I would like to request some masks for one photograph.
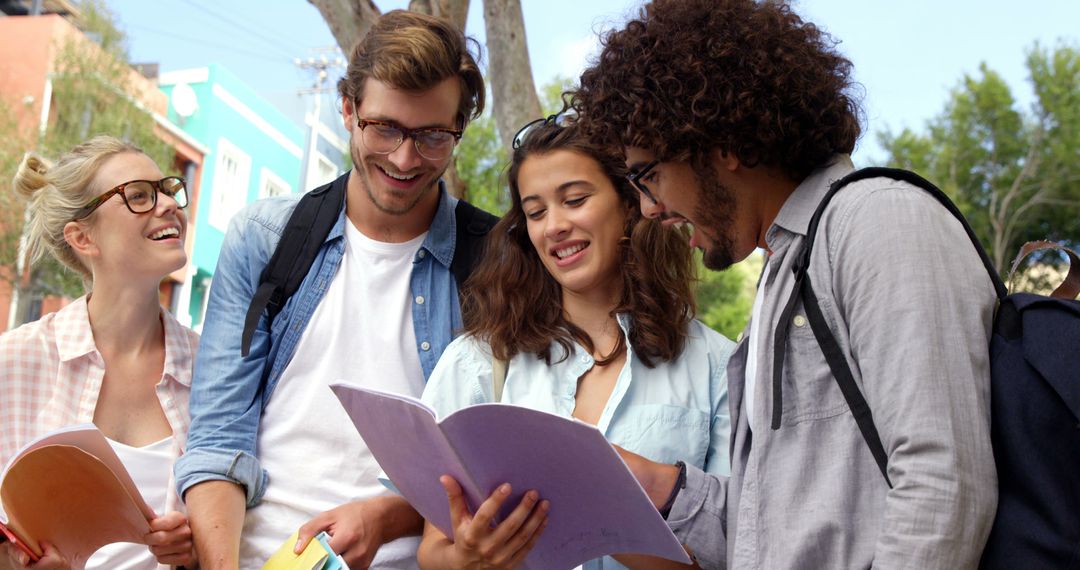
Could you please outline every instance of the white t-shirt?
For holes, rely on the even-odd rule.
[[[757,363],[758,348],[761,342],[759,324],[761,317],[762,304],[769,275],[768,268],[768,259],[766,256],[766,262],[753,304],[748,341],[747,360],[745,370],[745,385],[743,400],[743,411],[746,415],[749,428],[754,429],[754,411],[755,393],[757,381],[758,361]]]
[[[257,447],[258,459],[269,474],[269,483],[261,504],[247,511],[240,549],[241,568],[257,570],[290,535],[316,515],[346,503],[388,494],[377,478],[381,470],[328,384],[342,380],[362,386],[420,397],[425,382],[416,347],[410,286],[413,259],[426,234],[404,243],[383,243],[369,239],[347,221],[345,225],[346,248],[341,264],[305,330],[264,411],[260,425]],[[415,556],[420,537],[407,537],[384,545],[376,555],[372,568],[417,568]]]
[[[145,502],[159,515],[165,512],[174,456],[174,437],[170,436],[160,441],[138,449],[110,439],[107,440],[131,476]],[[146,545],[131,543],[114,543],[102,547],[89,558],[85,566],[86,570],[155,570],[159,566]]]

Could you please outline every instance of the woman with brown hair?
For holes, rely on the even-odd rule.
[[[23,446],[46,433],[68,425],[92,422],[107,438],[149,506],[157,513],[142,544],[114,543],[101,548],[87,560],[70,560],[50,545],[44,545],[44,557],[30,565],[30,557],[7,542],[0,544],[0,567],[30,568],[155,569],[159,564],[191,566],[196,562],[189,525],[172,485],[172,464],[182,449],[188,426],[188,395],[198,336],[161,307],[158,291],[162,279],[185,265],[187,191],[183,178],[164,175],[153,160],[136,147],[112,137],[98,136],[73,148],[55,163],[28,153],[14,177],[14,190],[30,202],[26,242],[31,261],[48,253],[81,276],[89,293],[60,310],[0,335],[0,464],[4,464]]]
[[[566,115],[531,122],[517,135],[508,176],[513,206],[489,234],[486,252],[467,285],[462,309],[465,333],[447,348],[428,382],[423,398],[442,417],[464,406],[495,401],[494,368],[506,368],[501,403],[521,405],[594,424],[615,445],[658,462],[696,466],[708,472],[725,475],[729,469],[726,365],[733,343],[696,320],[691,292],[692,260],[686,237],[677,227],[644,220],[637,205],[639,196],[627,180],[622,160],[589,143]],[[510,492],[502,486],[473,515],[468,512],[456,482],[444,476],[455,534],[448,538],[428,522],[418,556],[423,568],[459,568],[477,564],[509,568],[520,564],[542,532],[549,506],[533,491],[527,492],[514,513],[494,528],[490,519]],[[590,562],[586,568],[621,568],[619,563],[608,557]],[[651,497],[664,516],[674,497]]]

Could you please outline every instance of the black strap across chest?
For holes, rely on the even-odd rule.
[[[249,353],[254,333],[264,312],[271,323],[291,296],[297,291],[309,272],[323,244],[329,235],[344,207],[349,174],[347,173],[332,182],[309,192],[302,197],[287,222],[280,241],[260,277],[259,284],[246,313],[240,353],[246,357]],[[454,253],[450,268],[460,292],[476,261],[481,254],[484,238],[499,218],[460,199],[455,210],[456,231]]]

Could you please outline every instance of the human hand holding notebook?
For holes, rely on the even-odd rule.
[[[0,500],[4,513],[0,522],[0,532],[36,561],[43,553],[40,541],[49,541],[74,567],[79,567],[100,547],[113,542],[143,542],[155,513],[145,502],[128,473],[101,432],[93,424],[80,424],[53,431],[27,444],[9,461],[0,478]]]
[[[506,517],[527,490],[536,489],[542,499],[550,501],[547,527],[524,562],[525,569],[568,569],[600,556],[621,553],[649,554],[689,564],[689,557],[611,445],[594,426],[527,408],[498,404],[482,404],[457,411],[436,423],[435,412],[414,398],[336,383],[330,386],[341,401],[364,440],[393,483],[418,512],[448,536],[453,536],[446,492],[438,478],[449,474],[459,483],[472,512],[502,483],[510,483],[514,493],[505,502],[498,521]]]
[[[318,533],[298,555],[294,550],[300,533],[294,532],[268,560],[260,570],[349,570],[343,559],[333,551],[329,544],[330,536],[325,532]]]

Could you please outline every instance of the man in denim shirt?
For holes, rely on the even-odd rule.
[[[987,538],[996,506],[996,478],[989,434],[989,335],[995,300],[993,286],[960,223],[930,195],[906,183],[885,178],[862,179],[837,194],[820,220],[807,273],[824,315],[868,403],[886,454],[890,489],[862,437],[799,302],[788,322],[780,322],[795,282],[792,268],[814,212],[831,183],[854,169],[849,157],[860,131],[849,61],[835,51],[833,41],[782,3],[747,0],[655,0],[622,30],[607,35],[597,66],[584,72],[575,101],[587,129],[597,139],[623,148],[646,215],[666,223],[689,223],[707,266],[720,271],[760,248],[768,253],[748,331],[729,361],[728,376],[733,433],[731,477],[709,476],[691,467],[684,472],[627,454],[626,459],[657,505],[675,498],[667,521],[705,568],[974,568]],[[776,350],[786,354],[778,390],[772,385]],[[778,327],[790,330],[785,345],[773,347]]]
[[[344,124],[351,134],[352,171],[347,174],[345,206],[302,285],[270,324],[264,314],[253,336],[249,356],[241,356],[240,342],[246,310],[298,198],[275,199],[252,204],[233,218],[222,249],[209,302],[191,396],[192,423],[187,450],[175,466],[178,487],[187,504],[202,568],[258,568],[298,528],[301,544],[322,529],[332,533],[331,546],[353,567],[413,568],[422,520],[403,499],[389,494],[377,483],[378,466],[327,385],[337,380],[417,396],[460,322],[456,283],[449,269],[455,252],[455,200],[439,182],[467,121],[481,114],[484,101],[483,80],[465,37],[447,21],[398,10],[382,17],[354,49],[346,75],[339,83]]]

